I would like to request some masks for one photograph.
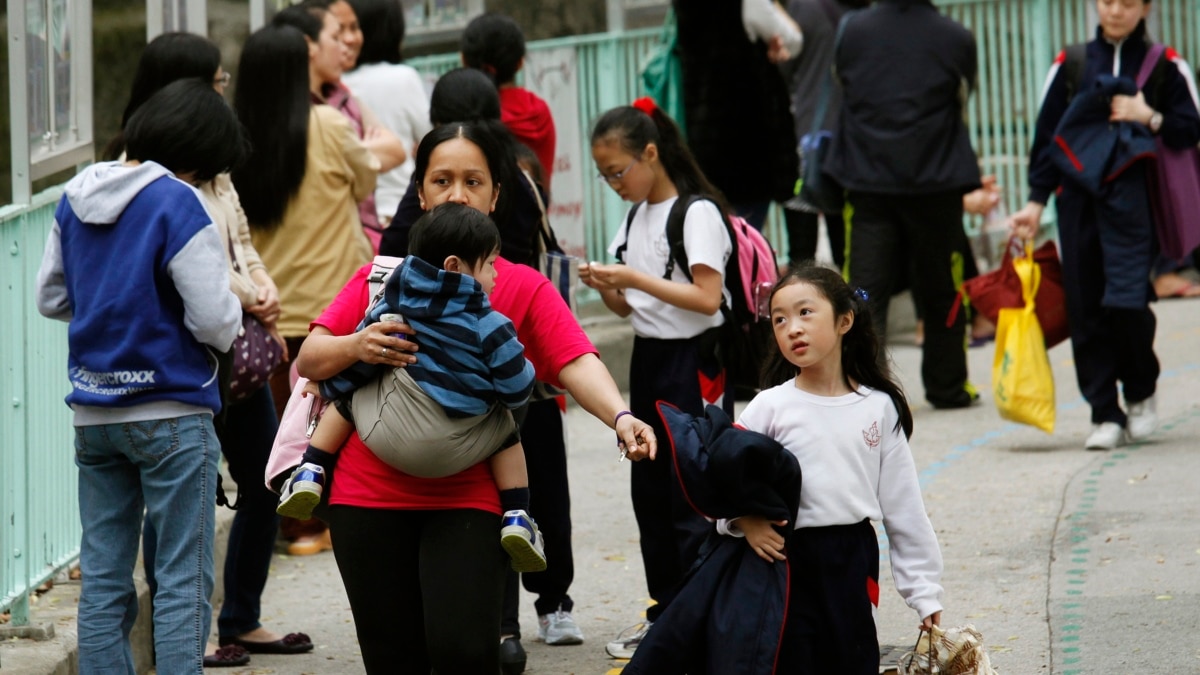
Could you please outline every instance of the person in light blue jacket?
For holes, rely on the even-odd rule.
[[[133,578],[143,514],[159,532],[154,623],[157,670],[164,673],[199,673],[211,623],[215,494],[219,448],[212,420],[221,407],[217,354],[228,351],[240,328],[241,304],[231,290],[223,242],[195,187],[238,164],[246,151],[237,119],[208,80],[184,78],[161,89],[132,116],[125,128],[127,160],[93,164],[70,181],[59,204],[37,279],[37,305],[43,316],[68,322],[68,373],[72,389],[65,401],[73,409],[82,537],[80,562],[83,580],[78,615],[79,673],[135,673],[129,638],[138,607]]]

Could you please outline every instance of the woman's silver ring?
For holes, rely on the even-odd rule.
[[[381,350],[381,356],[387,357],[386,356],[388,351],[388,347],[382,347]]]

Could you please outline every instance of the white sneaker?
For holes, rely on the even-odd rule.
[[[630,659],[651,628],[653,623],[645,620],[645,622],[633,625],[621,632],[614,641],[607,643],[606,651],[611,657],[621,659]]]
[[[538,634],[539,639],[549,645],[577,645],[583,643],[584,637],[569,611],[560,610],[551,613],[538,616],[539,625]]]
[[[1093,425],[1093,429],[1085,444],[1085,448],[1089,450],[1111,450],[1117,447],[1123,442],[1125,435],[1125,429],[1116,423],[1109,421],[1097,425]]]
[[[1134,441],[1144,441],[1157,431],[1158,421],[1155,396],[1152,396],[1142,401],[1128,404],[1128,413],[1127,428],[1130,439]]]

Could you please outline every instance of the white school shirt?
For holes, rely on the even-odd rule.
[[[749,403],[737,421],[738,425],[774,438],[797,457],[802,473],[800,505],[793,524],[797,528],[855,524],[865,519],[883,522],[888,539],[893,577],[898,590],[908,605],[924,617],[941,610],[943,561],[937,539],[924,506],[913,456],[902,429],[896,430],[898,415],[893,400],[884,392],[861,386],[858,391],[835,397],[818,396],[801,390],[792,380],[761,392]],[[718,531],[729,535],[728,522],[718,521]]]
[[[632,309],[631,324],[636,336],[660,339],[689,339],[723,323],[724,319],[720,311],[707,315],[670,305],[646,293],[633,289],[626,289],[624,298]],[[656,204],[642,203],[628,229],[629,242],[623,256],[625,263],[634,269],[661,278],[666,269],[669,253],[666,232],[667,217],[678,197],[673,197]],[[717,206],[712,201],[699,201],[691,205],[685,215],[683,241],[690,265],[702,264],[718,271],[724,280],[725,264],[732,252],[732,245]],[[613,257],[626,239],[627,212],[621,226],[608,251]],[[691,283],[677,264],[672,272],[671,281],[683,284]],[[722,283],[722,291],[727,303],[731,301]]]

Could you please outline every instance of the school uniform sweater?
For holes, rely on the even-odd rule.
[[[42,315],[68,322],[68,372],[72,388],[65,401],[73,408],[75,426],[162,419],[221,410],[215,351],[227,352],[240,329],[241,304],[231,291],[224,242],[196,190],[153,161],[131,167],[116,161],[90,165],[68,183],[58,206],[37,279],[37,306]]]
[[[453,417],[469,417],[485,414],[496,401],[513,410],[527,402],[535,381],[533,365],[524,358],[524,349],[510,320],[492,308],[480,285],[470,276],[439,269],[414,256],[408,256],[385,282],[383,297],[368,312],[357,330],[377,322],[385,314],[398,312],[415,331],[420,345],[416,363],[408,365],[406,371],[421,388]],[[359,362],[320,384],[322,396],[331,399],[343,396],[373,379],[390,367]]]
[[[903,431],[896,429],[898,414],[889,395],[866,387],[839,397],[821,397],[803,391],[790,381],[763,391],[749,403],[738,420],[738,425],[774,438],[796,456],[805,478],[801,490],[799,511],[793,521],[796,528],[855,524],[867,519],[882,522],[887,533],[894,583],[907,604],[924,617],[942,609],[940,579],[943,567],[938,541],[924,508],[915,463]],[[725,521],[718,521],[717,531],[731,533]]]

